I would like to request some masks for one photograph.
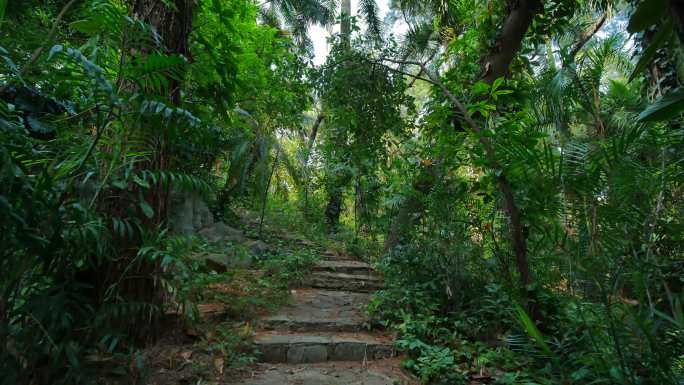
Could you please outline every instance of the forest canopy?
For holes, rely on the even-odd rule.
[[[684,4],[679,0],[388,0],[384,14],[375,0],[285,0],[0,0],[0,384],[146,383],[144,349],[160,341],[168,329],[201,323],[199,308],[206,289],[250,280],[232,270],[218,274],[200,253],[216,252],[202,228],[207,222],[249,227],[250,245],[230,252],[248,254],[269,242],[267,254],[249,256],[266,276],[258,288],[222,300],[242,313],[282,298],[311,265],[310,255],[286,252],[274,234],[294,234],[339,248],[370,263],[382,275],[385,287],[374,294],[366,310],[373,324],[395,332],[404,368],[426,384],[684,384]],[[236,332],[220,348],[220,370],[252,362],[249,338]],[[330,30],[324,63],[315,65],[312,25]]]

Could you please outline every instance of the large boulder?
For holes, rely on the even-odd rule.
[[[260,240],[253,240],[246,237],[241,230],[229,226],[222,222],[217,222],[210,226],[199,230],[198,234],[202,236],[210,243],[217,245],[224,246],[228,244],[241,245],[247,248],[254,256],[261,256],[273,250],[268,244]]]
[[[195,234],[201,229],[210,226],[214,224],[213,216],[207,205],[201,196],[193,193],[177,192],[172,193],[169,217],[169,226],[172,232],[183,234]]]
[[[248,238],[238,229],[229,226],[222,222],[216,222],[209,226],[198,231],[198,235],[202,236],[210,243],[224,251],[220,253],[202,253],[195,255],[196,259],[205,261],[212,270],[219,272],[225,272],[227,269],[237,267],[248,267],[252,265],[253,261],[253,257],[260,257],[272,251],[272,247],[260,240],[253,240]]]
[[[207,205],[201,197],[195,194],[189,194],[175,191],[172,195],[172,200],[169,218],[169,227],[173,232],[181,234],[198,234],[223,252],[199,253],[193,256],[194,259],[205,261],[210,268],[218,272],[223,272],[230,268],[237,267],[250,267],[254,257],[260,257],[272,250],[270,246],[263,241],[250,239],[240,230],[221,222],[214,222],[212,214]]]
[[[210,269],[220,273],[224,272],[231,268],[240,267],[246,268],[251,266],[253,261],[252,257],[247,253],[241,253],[234,250],[223,253],[200,253],[193,256],[194,259],[206,262],[207,265]]]
[[[253,255],[258,256],[262,256],[273,251],[271,247],[267,244],[264,242],[260,240],[253,240],[255,241],[250,241],[247,245]]]
[[[241,230],[229,226],[222,222],[217,222],[209,226],[201,229],[197,233],[205,238],[209,243],[216,244],[223,244],[230,243],[243,244],[248,242],[248,238],[243,234]]]

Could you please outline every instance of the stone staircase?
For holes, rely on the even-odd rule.
[[[282,308],[274,314],[263,317],[257,321],[254,341],[261,354],[261,370],[257,371],[252,378],[234,384],[255,385],[298,384],[307,385],[347,385],[356,384],[379,385],[410,384],[411,380],[400,371],[393,346],[393,337],[387,333],[369,332],[366,327],[366,321],[363,311],[369,300],[372,292],[382,288],[382,281],[367,263],[349,259],[329,252],[323,255],[323,259],[314,266],[305,288],[293,291],[293,301],[291,305]]]

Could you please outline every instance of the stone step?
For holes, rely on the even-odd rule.
[[[343,291],[332,291],[316,289],[301,289],[292,291],[292,303],[281,308],[274,314],[260,318],[257,323],[258,327],[269,330],[314,331],[326,331],[349,332],[362,330],[364,326],[363,310],[368,303],[370,297],[368,294]]]
[[[261,354],[261,362],[299,364],[332,361],[363,361],[389,358],[395,355],[392,343],[390,338],[383,336],[377,336],[365,333],[295,333],[261,332],[255,336],[254,342]]]
[[[334,254],[323,254],[321,260],[330,261],[356,261],[347,256]]]
[[[364,262],[357,261],[351,260],[322,260],[315,264],[313,268],[314,271],[322,271],[335,272],[349,274],[369,274],[373,271],[370,265]]]
[[[383,288],[382,280],[377,276],[366,274],[351,274],[327,272],[313,272],[307,282],[311,287],[320,289],[337,290],[356,292],[372,292]]]
[[[288,384],[309,385],[416,385],[420,382],[403,371],[400,364],[401,360],[397,358],[387,360],[372,361],[367,363],[353,362],[328,362],[300,365],[264,363],[252,366],[241,378],[234,376],[227,379],[229,385],[283,385]]]

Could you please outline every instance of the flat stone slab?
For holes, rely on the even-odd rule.
[[[344,254],[329,250],[328,250],[321,252],[322,258],[323,260],[338,261],[356,261],[356,260],[349,256]]]
[[[314,288],[359,292],[372,292],[383,288],[382,280],[377,276],[366,274],[350,274],[319,271],[312,274],[308,281],[309,285]]]
[[[262,355],[261,362],[300,364],[333,361],[366,361],[393,357],[395,353],[391,339],[385,336],[378,336],[365,333],[289,333],[283,334],[276,332],[263,332],[256,335],[254,341]]]
[[[400,367],[399,360],[391,359],[367,363],[366,365],[355,362],[335,362],[300,365],[270,364],[260,364],[253,368],[249,376],[228,382],[228,385],[414,385],[419,383],[403,372]]]
[[[335,272],[349,274],[369,274],[373,271],[370,265],[364,262],[349,260],[322,260],[315,264],[312,270],[317,271],[322,271]]]
[[[293,301],[292,305],[280,308],[277,313],[261,318],[257,323],[259,327],[269,330],[314,331],[332,331],[347,332],[363,330],[364,321],[363,310],[368,303],[370,295],[363,293],[340,291],[332,291],[316,289],[300,289],[292,291]]]

